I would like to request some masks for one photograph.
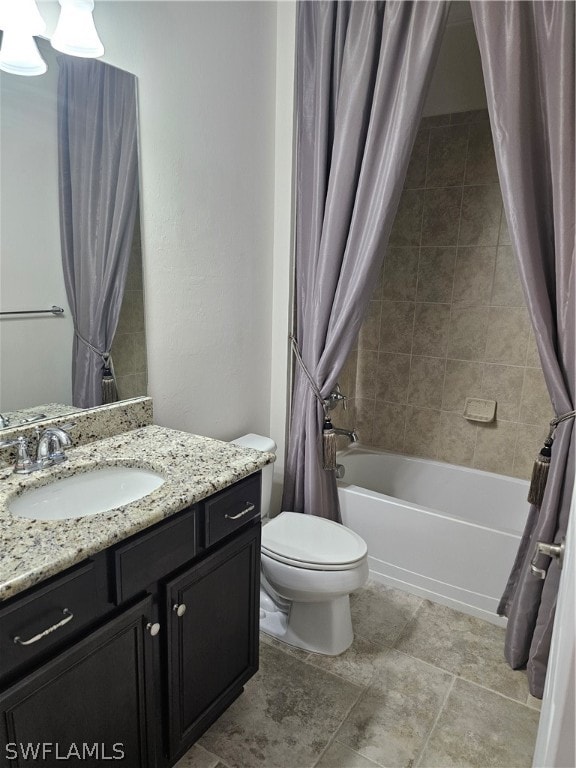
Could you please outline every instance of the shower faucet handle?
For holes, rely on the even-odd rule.
[[[343,408],[345,411],[347,408],[347,396],[342,393],[339,384],[336,384],[334,388],[330,393],[328,397],[324,402],[328,410],[332,410],[337,407],[340,402],[342,402]]]

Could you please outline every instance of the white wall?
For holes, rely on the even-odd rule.
[[[487,106],[479,49],[472,21],[468,3],[454,2],[452,6],[437,62],[423,111],[423,116],[428,116],[483,109]]]
[[[53,56],[49,60],[48,73],[38,77],[23,77],[0,72],[0,209],[2,213],[0,233],[0,307],[1,311],[44,309],[56,304],[67,310],[64,318],[47,315],[0,318],[0,412],[51,402],[71,403],[71,371],[72,325],[63,280],[59,226],[57,129],[56,98],[57,70]]]
[[[149,384],[157,423],[202,434],[227,439],[248,431],[270,433],[272,286],[274,234],[274,185],[276,30],[276,4],[253,2],[113,2],[96,3],[95,20],[106,49],[103,59],[138,76],[141,150],[142,233]],[[40,4],[52,32],[59,7],[53,3]]]

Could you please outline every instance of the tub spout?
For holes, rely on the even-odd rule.
[[[345,436],[348,437],[351,443],[355,443],[359,442],[359,439],[355,429],[351,430],[342,429],[338,428],[333,429],[337,435]]]

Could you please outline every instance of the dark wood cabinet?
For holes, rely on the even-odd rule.
[[[185,750],[212,723],[240,692],[244,683],[258,670],[259,575],[260,526],[253,526],[195,566],[168,582],[166,603],[168,634],[168,722],[171,753],[176,754]]]
[[[0,658],[0,767],[60,766],[63,755],[82,756],[82,766],[100,766],[109,762],[136,768],[169,768],[242,691],[244,684],[258,669],[259,564],[260,558],[260,475],[254,475],[128,539],[54,579],[0,605],[0,645],[11,652]],[[73,604],[82,620],[45,633],[41,632]],[[219,537],[209,536],[211,512],[233,521],[229,528],[218,526]],[[27,647],[14,642],[15,636],[35,640]],[[85,606],[76,594],[80,587],[88,602]]]
[[[108,761],[123,758],[125,765],[147,767],[154,765],[154,750],[148,738],[154,732],[152,690],[147,683],[152,680],[152,651],[150,644],[156,641],[146,630],[152,611],[152,598],[148,597],[75,644],[1,694],[0,701],[3,715],[0,727],[3,766],[59,766],[67,755],[72,762],[78,762],[77,755],[82,756],[82,764],[90,768],[98,768]]]

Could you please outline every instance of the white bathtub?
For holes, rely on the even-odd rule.
[[[529,482],[495,474],[438,462],[354,447],[338,455],[338,461],[345,466],[345,478],[339,481],[339,494],[343,523],[362,536],[368,544],[370,574],[373,579],[499,624],[506,622],[496,615],[497,606],[511,569],[529,508],[526,501]]]

